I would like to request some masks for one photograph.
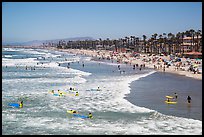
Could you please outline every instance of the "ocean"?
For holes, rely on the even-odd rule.
[[[191,117],[181,116],[170,114],[157,110],[156,106],[152,107],[141,105],[143,96],[140,97],[141,93],[137,93],[132,85],[133,82],[140,85],[140,81],[153,75],[157,74],[154,70],[145,68],[141,70],[137,69],[133,70],[131,65],[126,64],[118,64],[114,62],[102,60],[96,61],[87,56],[82,55],[78,55],[57,51],[52,51],[45,49],[2,48],[2,135],[9,135],[84,135],[146,135],[165,134],[163,135],[176,134],[182,135],[187,134],[202,134],[202,120],[196,119]],[[68,94],[65,96],[54,96],[48,92],[52,90],[56,92],[58,90],[68,92],[70,87],[74,88],[79,92],[79,96],[72,96]],[[81,114],[86,115],[90,112],[94,115],[92,119],[83,119],[66,114],[69,109],[76,110]],[[16,103],[21,98],[24,102],[24,107],[20,109],[9,106],[8,103]],[[142,89],[148,92],[152,90],[151,86]],[[140,99],[138,102],[132,100],[134,96]],[[95,90],[99,87],[100,91]],[[118,69],[118,65],[120,65],[120,70]]]

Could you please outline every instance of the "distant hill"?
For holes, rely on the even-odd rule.
[[[4,45],[20,46],[39,46],[43,44],[44,43],[49,43],[49,42],[53,43],[57,43],[61,40],[67,41],[71,41],[84,40],[95,40],[94,38],[90,37],[75,37],[71,38],[58,39],[50,40],[36,40],[25,42],[21,42],[7,43],[1,43]]]

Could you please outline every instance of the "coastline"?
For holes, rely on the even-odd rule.
[[[175,66],[171,66],[168,68],[166,68],[165,72],[161,69],[154,69],[154,65],[158,63],[158,62],[153,63],[149,62],[147,63],[143,61],[147,57],[135,58],[128,60],[126,56],[125,58],[123,53],[122,55],[112,57],[113,60],[118,60],[118,58],[122,60],[120,63],[128,63],[132,65],[137,64],[145,64],[146,67],[158,71],[152,75],[140,79],[135,81],[131,82],[130,86],[131,90],[130,93],[125,96],[125,99],[135,105],[152,109],[167,115],[171,115],[181,117],[190,118],[202,121],[202,91],[199,87],[202,89],[202,74],[194,74],[193,72],[185,71],[181,71],[173,67]],[[74,54],[86,55],[88,56],[100,58],[108,59],[112,56],[109,51],[82,50],[76,49],[58,49],[54,48],[53,50],[57,50],[62,52],[66,52]],[[179,96],[178,104],[172,107],[164,103],[165,97],[167,95],[175,94],[176,91]],[[189,95],[195,100],[190,107],[186,104],[186,96]],[[147,88],[141,88],[141,83],[151,83],[144,86]],[[155,93],[162,95],[153,97]],[[148,89],[154,89],[151,93]],[[197,86],[198,90],[193,88]],[[126,54],[127,57],[131,55]],[[159,85],[165,85],[162,87]],[[194,85],[198,84],[198,86]]]
[[[104,59],[105,64],[99,62],[95,61],[89,61],[90,57],[82,55],[82,58],[77,62],[71,63],[71,68],[84,71],[85,72],[90,72],[94,74],[97,73],[96,75],[92,75],[84,79],[88,80],[82,85],[78,76],[72,78],[72,76],[67,73],[67,68],[63,69],[66,71],[57,70],[59,69],[54,69],[54,71],[44,71],[45,70],[53,70],[53,68],[47,67],[39,72],[37,71],[34,72],[29,70],[29,76],[35,76],[30,78],[23,81],[18,81],[18,84],[14,84],[17,85],[13,87],[8,84],[3,85],[8,85],[4,92],[9,91],[12,95],[12,92],[18,92],[14,90],[17,89],[20,91],[26,91],[22,93],[24,94],[31,93],[32,95],[30,99],[32,100],[31,104],[35,105],[36,104],[40,104],[40,106],[32,110],[32,105],[25,105],[25,113],[19,117],[19,121],[14,120],[12,115],[8,117],[8,115],[11,111],[4,104],[4,122],[3,120],[4,126],[4,133],[11,134],[18,132],[20,129],[16,128],[13,130],[8,130],[10,126],[14,126],[20,127],[17,125],[21,124],[25,125],[26,129],[30,129],[28,133],[27,130],[22,130],[21,134],[22,133],[28,134],[45,132],[55,134],[60,133],[65,134],[69,134],[78,133],[79,129],[75,129],[75,131],[70,133],[73,129],[72,126],[68,126],[72,128],[67,128],[67,124],[69,125],[77,126],[78,122],[76,124],[71,120],[73,119],[65,120],[65,114],[60,118],[64,121],[57,119],[62,113],[62,111],[73,107],[80,110],[82,112],[88,112],[90,109],[93,113],[95,118],[94,122],[99,122],[92,125],[97,124],[99,128],[96,132],[103,128],[109,130],[109,125],[113,125],[113,129],[117,125],[123,127],[117,130],[121,132],[121,129],[125,129],[128,133],[130,128],[133,128],[130,131],[135,131],[138,127],[144,127],[144,132],[148,129],[154,133],[152,130],[153,125],[149,125],[149,123],[153,123],[157,125],[162,125],[156,129],[161,133],[165,133],[169,128],[176,129],[176,133],[183,134],[179,132],[180,128],[178,128],[178,133],[176,128],[185,125],[190,125],[192,126],[184,126],[184,130],[180,130],[186,132],[187,127],[190,129],[189,133],[191,133],[194,128],[200,126],[202,122],[197,120],[180,117],[173,117],[168,115],[158,114],[157,109],[160,109],[159,105],[155,105],[155,111],[149,113],[147,105],[145,108],[144,114],[142,109],[138,103],[134,104],[125,98],[127,94],[131,96],[131,95],[135,93],[136,97],[142,100],[137,100],[143,105],[149,104],[154,105],[153,101],[156,97],[158,101],[162,96],[160,105],[167,105],[163,101],[163,95],[158,96],[155,89],[148,88],[148,91],[141,94],[142,90],[138,92],[134,92],[135,89],[131,87],[131,83],[135,81],[139,87],[140,86],[144,86],[140,84],[142,83],[137,83],[140,79],[136,80],[134,76],[133,77],[131,72],[130,77],[133,78],[130,84],[129,79],[127,79],[128,85],[126,82],[122,81],[118,83],[118,79],[113,75],[118,74],[123,80],[123,74],[121,75],[118,70],[116,73],[112,73],[112,71],[108,71],[104,77],[107,81],[103,79],[97,79],[98,76],[104,73],[101,70],[107,71],[109,67],[117,70],[117,65],[114,61],[114,66],[106,64],[106,62],[110,62],[113,60],[108,60]],[[80,85],[80,89],[84,90],[85,89],[90,89],[100,83],[100,87],[102,84],[108,92],[103,92],[102,95],[100,92],[95,95],[95,91],[89,94],[89,92],[84,92],[85,98],[82,96],[75,98],[69,97],[61,99],[53,99],[56,97],[48,96],[44,96],[44,94],[39,94],[40,93],[44,93],[44,91],[47,91],[47,88],[53,88],[60,89],[57,87],[63,87],[64,83],[65,83],[63,78],[62,80],[62,76],[65,77],[66,81],[69,85],[79,87],[76,85]],[[42,51],[37,49],[36,51],[44,53],[50,53],[56,57],[53,61],[56,62],[62,57],[62,62],[60,62],[60,68],[68,63],[64,60],[67,58],[69,62],[73,60],[68,58],[71,57],[78,58],[79,56],[67,54],[66,52],[60,52],[56,51],[56,52],[51,51],[42,49]],[[123,69],[127,72],[133,71],[138,73],[136,75],[140,73],[145,73],[148,68],[145,68],[144,71],[132,70],[132,65],[126,64],[121,64],[122,71]],[[149,81],[143,80],[152,76],[152,75],[145,77],[141,78],[142,81],[148,85],[154,84],[158,80]],[[65,130],[62,131],[61,128],[52,132],[53,127],[58,124],[60,128],[63,124]],[[43,119],[51,122],[44,124],[46,123],[40,124],[42,123],[35,124],[35,121],[40,121],[38,120]],[[113,83],[109,83],[110,79],[105,76],[109,74],[112,74],[109,76],[113,76]],[[40,125],[45,125],[49,127],[48,130],[43,130]],[[119,111],[125,109],[135,113],[128,113]],[[25,122],[29,121],[30,127],[23,123],[22,124],[22,118]],[[142,95],[148,96],[148,98],[145,98],[146,102],[142,102],[143,97]],[[31,90],[27,91],[28,87],[32,81],[32,85]],[[38,80],[34,79],[35,83],[33,82],[33,78],[36,78],[36,74],[40,79]],[[88,124],[81,122],[80,124],[84,127]],[[14,79],[8,83],[12,84],[17,79]],[[47,77],[47,75],[43,75],[49,72],[51,77]],[[44,86],[40,86],[43,80],[45,82]],[[169,125],[163,130],[163,125],[164,125]],[[165,88],[165,84],[164,86],[158,86],[159,88]],[[85,64],[85,67],[82,67],[83,60]],[[188,89],[189,84],[184,84]],[[179,98],[181,98],[181,94],[178,92]],[[65,102],[69,102],[65,105],[61,105]],[[202,105],[198,105],[199,109],[201,109]],[[109,111],[103,112],[104,108]],[[163,121],[164,117],[165,119],[170,118],[166,121]],[[8,67],[9,69],[5,69],[10,72],[10,67]],[[28,72],[28,71],[23,68],[24,72]],[[188,78],[193,81],[197,81],[194,79]],[[26,74],[20,72],[19,75]],[[166,75],[170,73],[160,73]],[[155,98],[152,98],[151,94],[153,94]],[[35,113],[37,108],[39,113]],[[30,117],[25,117],[31,113]],[[14,74],[16,69],[14,65]],[[122,95],[117,97],[118,93]],[[193,97],[193,103],[196,98]],[[9,97],[8,100],[3,103],[9,102]],[[49,116],[46,110],[49,110]],[[176,77],[185,77],[183,76],[175,76]],[[48,57],[46,55],[41,55],[42,57],[44,56]],[[136,91],[140,90],[136,87]],[[170,132],[166,134],[172,133],[172,131],[168,131]],[[47,60],[52,59],[50,58],[46,58]],[[165,76],[165,79],[170,79]],[[171,92],[174,87],[174,85],[171,89]],[[23,86],[20,84],[24,82]],[[131,97],[135,100],[134,96]],[[93,63],[95,65],[89,65]],[[90,69],[92,71],[86,71]],[[11,76],[17,76],[12,74]],[[160,80],[163,77],[159,77]],[[165,82],[164,78],[162,82]],[[52,84],[56,82],[58,84]],[[79,84],[73,84],[77,82]],[[43,111],[41,107],[44,107]],[[131,110],[133,106],[133,112]],[[138,111],[143,113],[137,113]],[[172,113],[176,113],[174,110]],[[6,122],[10,120],[12,122]],[[37,128],[33,128],[34,125]],[[30,56],[27,57],[29,60]],[[119,119],[121,120],[116,120],[116,118]],[[168,83],[169,87],[171,85]],[[33,93],[38,93],[34,95]],[[173,123],[178,123],[176,125]],[[15,63],[15,60],[12,61]],[[115,91],[113,92],[109,92],[110,91]],[[49,105],[46,104],[49,102]],[[125,69],[126,67],[129,69]],[[37,99],[40,97],[41,99]],[[38,129],[42,129],[42,131]],[[132,133],[136,132],[129,132]],[[114,98],[111,97],[114,96]],[[52,107],[49,106],[52,105]],[[122,122],[125,121],[125,123]],[[89,132],[92,133],[92,131]]]
[[[130,53],[120,53],[116,55],[115,55],[110,51],[106,51],[102,50],[98,51],[94,50],[76,49],[59,49],[52,47],[49,47],[45,48],[45,49],[58,51],[71,53],[74,54],[88,55],[88,56],[100,58],[111,59],[119,61],[121,63],[127,63],[133,65],[139,64],[137,65],[141,66],[139,65],[145,65],[145,67],[152,68],[157,71],[159,72],[170,73],[181,75],[192,78],[202,80],[202,73],[197,74],[197,73],[194,74],[193,72],[185,70],[180,68],[181,69],[176,68],[176,66],[172,66],[166,67],[166,65],[162,64],[164,63],[159,61],[151,62],[152,61],[147,62],[146,60],[148,59],[147,54],[143,54],[139,57],[131,57]],[[167,60],[170,57],[164,56],[157,56],[155,57]],[[165,68],[165,72],[164,70],[163,68]],[[156,65],[156,70],[155,68]],[[196,61],[195,59],[194,61]]]

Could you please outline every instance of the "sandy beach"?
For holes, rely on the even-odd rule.
[[[162,72],[174,73],[175,74],[182,75],[196,79],[202,80],[202,73],[196,73],[186,70],[190,67],[189,63],[187,66],[187,62],[186,58],[182,58],[180,59],[184,62],[183,64],[185,65],[178,65],[178,62],[174,63],[173,62],[171,66],[167,66],[162,60],[170,60],[170,57],[168,56],[159,56],[157,55],[149,56],[146,54],[140,54],[140,56],[136,57],[131,56],[131,54],[129,53],[116,53],[111,51],[99,50],[98,51],[94,50],[76,49],[59,49],[52,47],[47,49],[62,51],[63,52],[67,52],[75,54],[87,55],[93,57],[101,58],[105,59],[109,59],[117,60],[117,62],[122,63],[127,63],[133,65],[139,64],[137,66],[144,65],[146,66],[144,67],[153,68],[157,71]],[[197,63],[195,59],[191,59],[192,64],[193,63]]]

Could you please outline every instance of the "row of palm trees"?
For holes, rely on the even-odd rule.
[[[142,38],[134,36],[127,36],[123,38],[115,39],[111,40],[108,38],[103,40],[100,38],[96,40],[71,41],[65,41],[61,40],[57,43],[50,43],[47,45],[55,46],[58,48],[62,48],[66,49],[70,48],[75,49],[92,49],[96,50],[100,49],[107,50],[111,50],[119,52],[127,51],[145,53],[160,54],[162,53],[167,55],[168,54],[182,54],[186,52],[196,51],[197,52],[202,52],[202,31],[200,30],[196,31],[192,29],[191,29],[184,32],[179,32],[176,34],[171,33],[165,34],[167,33],[160,34],[154,33],[148,40],[146,35],[142,35]],[[185,43],[185,37],[190,37],[190,45],[185,46],[184,41]]]

